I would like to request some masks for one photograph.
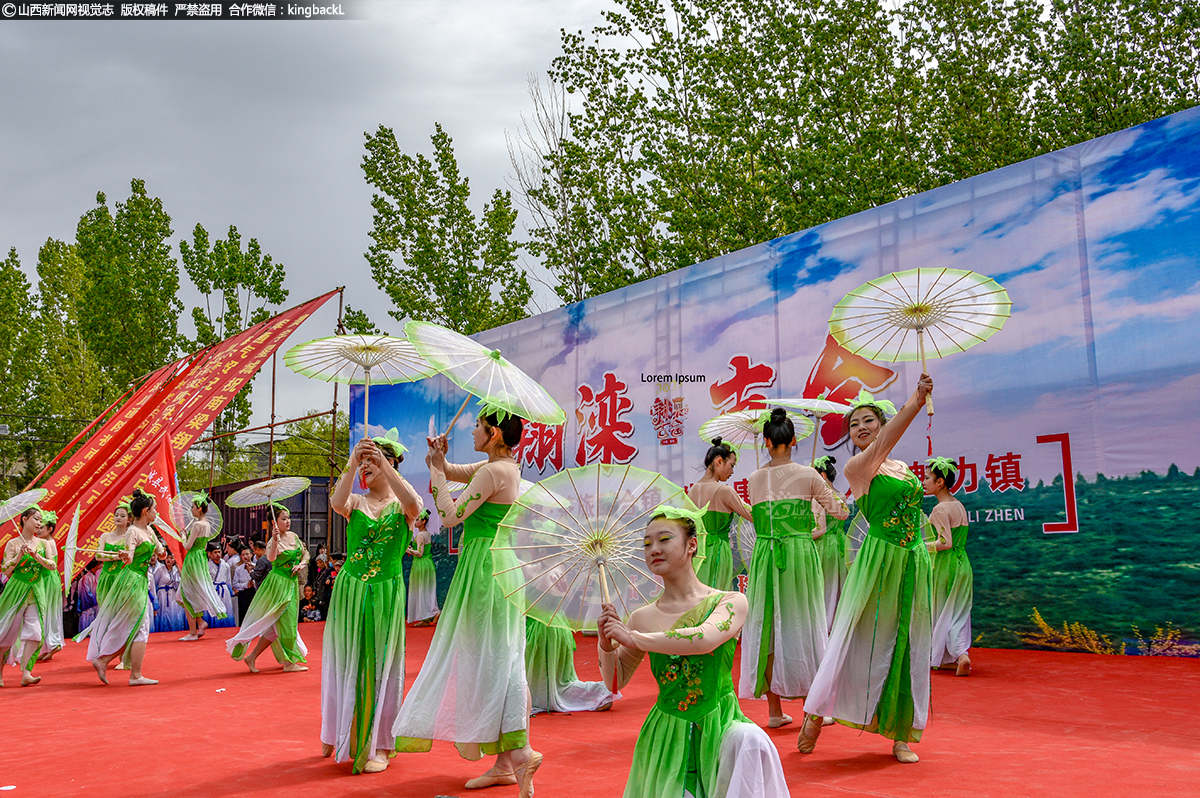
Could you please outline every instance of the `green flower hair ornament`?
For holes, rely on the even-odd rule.
[[[198,491],[192,498],[192,504],[196,506],[209,504],[211,500],[208,494],[203,491]]]
[[[386,431],[383,436],[374,436],[371,440],[378,446],[387,446],[394,449],[398,455],[402,455],[408,452],[407,448],[400,443],[398,429],[394,427]]]
[[[814,459],[811,464],[814,469],[823,470],[827,468],[830,464],[830,456],[822,456]]]
[[[480,408],[478,416],[482,417],[490,415],[495,415],[498,424],[503,424],[511,414],[509,411],[490,402],[484,399],[479,399],[476,405]],[[492,350],[497,358],[499,354],[498,350]]]
[[[846,415],[847,418],[860,407],[869,406],[876,408],[888,416],[894,416],[897,412],[895,405],[890,401],[875,398],[871,393],[862,388],[857,396],[849,403],[851,408]]]
[[[695,528],[697,543],[696,559],[702,562],[706,554],[706,544],[707,534],[703,519],[708,507],[693,510],[685,507],[679,507],[663,504],[655,508],[650,515],[651,520],[663,517],[672,520],[688,519],[692,521]]]
[[[948,475],[957,475],[958,470],[958,466],[952,459],[945,457],[934,457],[926,461],[927,466]]]
[[[118,503],[117,509],[124,509],[127,513],[131,513],[131,508],[132,496],[123,497]]]
[[[765,429],[765,425],[770,421],[772,414],[772,409],[765,409],[759,416],[756,425],[760,434]]]
[[[58,517],[57,512],[44,510],[39,507],[39,510],[41,514],[41,518],[44,525],[55,524],[57,523]]]

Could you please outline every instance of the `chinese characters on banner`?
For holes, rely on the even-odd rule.
[[[521,466],[535,467],[539,473],[544,473],[549,466],[554,474],[564,468],[564,424],[549,426],[539,422],[526,422],[521,441],[513,451],[513,456]]]
[[[808,378],[802,398],[816,398],[823,393],[826,400],[847,404],[863,389],[875,394],[894,382],[897,376],[893,370],[851,353],[839,345],[830,334]],[[845,434],[844,421],[840,416],[832,414],[824,417],[821,426],[822,443],[829,448],[835,447]]]
[[[687,416],[689,408],[684,402],[684,397],[668,397],[655,397],[651,409],[650,418],[656,432],[660,445],[673,445],[677,443],[679,438],[684,432],[683,420]]]
[[[734,372],[733,376],[716,382],[710,387],[710,395],[714,408],[721,413],[734,412],[749,409],[762,409],[765,405],[766,397],[754,389],[774,386],[776,378],[776,370],[768,364],[752,364],[750,358],[743,354],[732,356],[729,362],[729,368]]]
[[[1000,455],[989,453],[984,468],[984,478],[992,492],[1003,492],[1010,489],[1022,492],[1026,486],[1021,471],[1021,455],[1010,452]],[[978,467],[977,462],[969,462],[961,455],[958,459],[958,472],[956,480],[951,489],[952,493],[973,493],[979,488]],[[908,466],[921,481],[925,479],[927,468],[924,463],[915,461]]]
[[[580,429],[580,436],[576,454],[576,464],[581,466],[592,463],[617,464],[629,464],[638,453],[638,448],[629,443],[634,427],[632,423],[622,418],[630,413],[634,404],[627,395],[629,387],[611,372],[605,372],[603,386],[598,392],[586,383],[577,387],[579,402],[575,413]]]

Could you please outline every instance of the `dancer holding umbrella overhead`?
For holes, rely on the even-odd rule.
[[[850,441],[859,451],[847,464],[844,472],[861,511],[871,526],[850,570],[836,610],[828,647],[806,703],[806,717],[799,736],[798,748],[801,753],[813,752],[824,716],[832,717],[840,723],[879,734],[894,741],[893,753],[901,763],[919,761],[907,743],[919,741],[927,720],[930,690],[929,661],[931,646],[931,565],[923,538],[922,486],[905,463],[888,457],[933,390],[932,378],[922,373],[911,396],[897,413],[892,403],[876,399],[863,390],[855,400],[846,422]]]
[[[742,594],[709,588],[696,577],[693,562],[699,547],[697,532],[703,526],[701,512],[663,505],[654,510],[643,537],[644,565],[665,585],[657,600],[635,610],[625,624],[613,603],[604,603],[599,623],[598,651],[604,683],[627,684],[647,652],[660,693],[639,733],[624,794],[625,798],[657,798],[688,795],[733,798],[784,798],[789,794],[777,750],[768,736],[740,712],[731,672],[737,637],[747,618],[748,603]]]
[[[301,540],[291,529],[290,511],[282,505],[272,504],[272,528],[266,555],[272,564],[271,569],[258,587],[235,635],[225,642],[232,659],[245,661],[251,673],[257,673],[256,658],[269,647],[285,672],[308,671],[304,663],[308,651],[298,633],[299,607],[298,575],[306,569],[309,555]],[[258,638],[253,650],[247,653],[250,643]]]
[[[391,730],[401,706],[405,673],[405,593],[401,561],[411,538],[411,527],[422,508],[420,497],[397,470],[405,451],[394,428],[387,435],[363,440],[356,445],[330,499],[332,509],[347,518],[347,558],[333,585],[323,640],[321,692],[321,736],[323,756],[333,756],[337,762],[352,761],[352,773],[377,772],[386,769],[396,741]],[[368,489],[365,495],[351,493],[357,471]]]

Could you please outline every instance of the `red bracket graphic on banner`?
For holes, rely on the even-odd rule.
[[[1037,444],[1050,443],[1059,443],[1061,447],[1063,470],[1064,501],[1066,512],[1066,520],[1062,522],[1051,522],[1042,524],[1044,534],[1069,533],[1075,533],[1079,532],[1074,476],[1072,464],[1069,432],[1050,435],[1041,435],[1036,438]]]

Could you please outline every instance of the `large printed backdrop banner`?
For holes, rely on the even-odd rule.
[[[1171,623],[1193,640],[1200,631],[1200,447],[1195,410],[1200,380],[1200,109],[1194,109],[784,237],[477,335],[542,382],[569,413],[566,426],[529,429],[519,451],[525,478],[535,480],[565,467],[594,462],[634,463],[686,486],[700,476],[706,447],[696,430],[708,417],[784,396],[849,398],[865,388],[901,404],[917,381],[919,363],[877,364],[847,354],[826,333],[831,307],[850,289],[881,274],[918,267],[967,268],[991,276],[1007,288],[1015,306],[1005,329],[982,346],[931,363],[938,408],[931,432],[936,454],[952,457],[963,467],[956,493],[971,515],[969,552],[975,574],[975,634],[982,646],[1077,645],[1037,625],[1035,613],[1053,625],[1080,624],[1108,636],[1076,647],[1146,649],[1137,639]],[[444,378],[372,389],[372,417],[381,429],[398,425],[403,443],[420,453],[431,415],[440,430],[462,398]],[[921,472],[927,448],[923,413],[895,452]],[[467,417],[453,430],[451,460],[473,462]],[[839,419],[825,426],[820,448],[847,462]],[[732,480],[742,492],[755,458],[746,450]],[[414,485],[428,484],[420,456],[402,466]],[[807,462],[811,442],[803,441],[795,457]]]

